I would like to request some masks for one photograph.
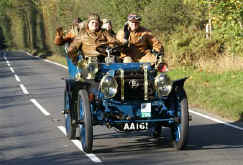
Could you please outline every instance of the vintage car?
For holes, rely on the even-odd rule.
[[[167,74],[167,65],[162,62],[162,56],[158,57],[158,60],[154,66],[149,63],[119,63],[115,62],[115,57],[111,54],[115,54],[120,49],[102,45],[101,47],[108,55],[102,60],[96,57],[84,58],[81,54],[77,66],[73,65],[70,59],[67,57],[70,78],[66,79],[64,95],[64,111],[66,132],[66,136],[70,139],[79,138],[81,142],[84,151],[88,153],[92,152],[93,138],[93,125],[104,125],[110,128],[115,128],[123,132],[140,131],[148,131],[149,135],[156,138],[161,136],[161,132],[162,126],[170,128],[174,146],[178,150],[182,149],[185,145],[188,139],[189,123],[189,117],[187,97],[184,88],[184,83],[187,78],[172,81]],[[76,137],[76,132],[79,132],[79,137]]]

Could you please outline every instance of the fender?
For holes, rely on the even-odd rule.
[[[190,77],[185,77],[185,78],[174,80],[172,86],[172,91],[177,91],[184,88],[184,85],[185,81]]]
[[[74,102],[77,100],[79,90],[82,89],[88,89],[90,85],[89,83],[85,82],[76,81],[72,79],[65,79],[66,89],[67,89],[70,102],[70,112],[71,118],[75,121],[79,120],[78,119],[78,115],[76,111],[77,103],[78,102]]]

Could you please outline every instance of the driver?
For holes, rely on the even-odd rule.
[[[116,37],[120,42],[126,45],[127,43],[127,47],[123,53],[121,54],[121,58],[123,58],[123,62],[125,63],[130,62],[139,62],[144,63],[146,62],[155,63],[157,59],[155,55],[151,52],[152,50],[158,54],[162,54],[164,53],[164,49],[161,43],[152,35],[151,31],[148,30],[140,25],[141,19],[141,17],[135,14],[129,14],[127,20],[128,18],[128,20],[123,29],[119,30]]]
[[[87,21],[87,26],[86,24],[85,30],[81,31],[82,32],[78,34],[70,45],[68,49],[68,55],[72,60],[73,64],[77,64],[78,57],[77,52],[80,48],[85,58],[86,57],[96,57],[102,54],[98,52],[97,53],[96,48],[99,46],[103,44],[118,44],[118,41],[105,30],[102,30],[101,27],[102,23],[101,23],[99,15],[95,14],[90,14]]]

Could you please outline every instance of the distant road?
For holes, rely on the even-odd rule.
[[[114,130],[98,126],[94,127],[94,154],[88,154],[83,153],[78,140],[70,141],[64,136],[65,130],[63,130],[64,121],[61,112],[63,109],[63,101],[64,81],[60,79],[67,76],[67,70],[59,66],[48,63],[40,59],[19,52],[3,53],[0,53],[0,165],[84,165],[94,164],[117,165],[140,165],[144,164],[155,165],[219,165],[238,165],[243,163],[243,132],[242,130],[218,123],[200,116],[192,114],[193,120],[190,124],[190,133],[188,146],[182,151],[175,151],[171,145],[167,129],[164,130],[164,136],[159,140],[154,140],[142,133],[130,134],[123,134],[119,133]]]

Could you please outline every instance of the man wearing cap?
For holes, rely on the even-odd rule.
[[[65,35],[64,36],[63,29],[62,27],[57,28],[56,31],[56,36],[54,42],[55,44],[61,46],[59,45],[63,45],[68,42],[70,42],[68,43],[72,42],[75,37],[76,36],[77,36],[79,32],[83,29],[84,29],[84,23],[85,25],[84,21],[82,22],[83,21],[79,18],[78,18],[74,19],[74,20],[72,24],[72,26],[69,32]]]
[[[128,20],[124,27],[124,28],[119,31],[118,32],[116,37],[121,43],[126,44],[127,44],[127,49],[121,54],[121,58],[123,58],[123,62],[140,62],[144,63],[146,62],[155,63],[157,58],[151,51],[156,52],[159,54],[163,54],[164,50],[162,44],[152,35],[151,31],[141,26],[140,27],[141,17],[135,14],[131,14],[128,16]]]
[[[77,53],[78,49],[81,49],[82,53],[83,53],[84,57],[96,57],[102,54],[98,52],[97,53],[96,48],[102,44],[115,44],[119,42],[113,37],[105,30],[102,30],[101,27],[102,23],[101,23],[99,15],[95,14],[90,14],[88,18],[88,20],[85,29],[78,34],[70,45],[68,49],[68,55],[72,60],[75,65],[77,62]]]

